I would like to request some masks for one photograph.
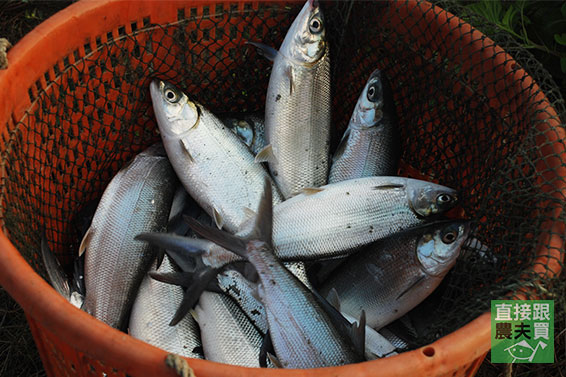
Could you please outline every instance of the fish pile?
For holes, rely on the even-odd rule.
[[[154,79],[149,88],[162,142],[150,147],[119,171],[106,188],[78,250],[84,265],[78,264],[74,282],[68,282],[44,238],[41,251],[53,286],[74,304],[100,320],[135,337],[179,355],[250,367],[310,368],[341,365],[392,355],[406,348],[408,340],[390,324],[407,322],[407,314],[435,290],[454,264],[469,235],[468,221],[441,219],[441,215],[457,205],[457,191],[435,183],[395,176],[400,155],[400,139],[391,89],[383,72],[377,68],[370,76],[359,97],[348,126],[336,151],[330,156],[331,107],[330,56],[324,17],[317,3],[308,0],[292,24],[279,50],[250,41],[263,55],[273,61],[264,114],[227,114],[219,117],[170,83]]]

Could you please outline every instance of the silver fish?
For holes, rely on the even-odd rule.
[[[333,158],[329,176],[329,183],[369,176],[388,176],[397,174],[397,166],[400,153],[400,137],[390,86],[382,71],[376,69],[369,78],[359,98],[347,128]]]
[[[230,130],[240,137],[241,140],[246,144],[255,157],[266,145],[265,134],[265,127],[263,115],[252,113],[249,114],[230,114],[222,115],[220,118]]]
[[[281,365],[286,368],[311,368],[340,365],[363,361],[363,347],[365,323],[362,318],[360,325],[361,331],[358,335],[361,337],[362,350],[357,349],[351,339],[337,329],[316,296],[289,271],[282,264],[275,256],[271,247],[272,223],[272,201],[270,193],[270,185],[266,181],[263,199],[260,204],[252,238],[247,240],[229,234],[191,221],[190,224],[194,231],[202,236],[218,242],[249,261],[256,268],[259,278],[258,292],[266,310],[270,336],[277,357]]]
[[[218,226],[232,232],[242,229],[242,225],[249,217],[249,210],[255,211],[262,191],[263,182],[269,175],[263,166],[254,162],[254,156],[236,135],[229,131],[220,120],[200,104],[189,99],[186,94],[170,84],[160,81],[153,81],[150,85],[150,89],[154,110],[162,139],[169,158],[179,178],[188,192],[215,221]],[[277,203],[283,199],[276,190],[273,200]]]
[[[275,206],[273,210],[273,246],[276,257],[284,261],[302,261],[336,257],[351,254],[361,247],[400,231],[424,223],[427,219],[453,208],[457,201],[456,191],[447,187],[424,181],[400,177],[366,177],[327,185],[298,195]],[[239,258],[225,249],[211,242],[200,243],[200,256],[206,265],[220,267]],[[184,238],[161,235],[143,234],[139,238],[163,247],[174,247],[180,250],[186,247],[188,252],[196,252],[194,245],[187,245]],[[238,234],[249,234],[252,230],[248,228]]]
[[[320,7],[312,1],[307,1],[289,29],[278,51],[268,49],[257,44],[251,43],[263,48],[265,55],[274,59],[274,63],[270,78],[266,99],[265,120],[266,139],[269,145],[257,155],[258,161],[267,161],[273,176],[284,197],[288,198],[299,193],[302,188],[326,185],[329,165],[329,152],[331,109],[330,63],[328,43],[326,39],[325,23]]]
[[[195,308],[194,314],[200,328],[204,354],[207,360],[223,363],[251,367],[260,367],[259,360],[260,350],[263,340],[263,336],[231,298],[223,294],[205,291],[200,297],[198,304]]]
[[[344,262],[321,287],[321,294],[328,294],[334,287],[340,298],[341,311],[355,317],[362,309],[366,311],[368,325],[377,330],[399,318],[424,300],[439,284],[455,263],[462,247],[468,236],[470,228],[467,221],[449,221],[429,224],[414,228],[370,245]]]
[[[203,358],[202,349],[198,325],[192,316],[186,316],[175,326],[170,326],[169,322],[176,311],[183,298],[183,288],[155,280],[146,275],[142,282],[131,313],[129,325],[129,332],[131,336],[163,349],[168,352],[191,358]],[[157,272],[162,273],[174,272],[174,268],[168,257],[165,257]]]
[[[91,224],[81,243],[79,253],[85,252],[85,279],[86,295],[84,303],[84,310],[113,327],[123,329],[127,324],[127,319],[142,280],[155,256],[149,245],[133,240],[139,232],[153,232],[165,230],[173,195],[177,184],[177,179],[161,146],[155,145],[135,157],[133,161],[119,171],[109,184],[104,192]]]

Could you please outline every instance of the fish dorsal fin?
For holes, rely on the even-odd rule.
[[[261,149],[255,157],[255,161],[256,163],[267,162],[273,162],[274,158],[272,146],[271,144],[267,144],[262,150]]]
[[[184,152],[185,152],[188,158],[188,159],[191,163],[194,162],[194,159],[189,149],[189,142],[187,138],[185,137],[184,137],[180,139],[180,143]]]
[[[258,48],[258,53],[266,58],[271,61],[274,61],[277,56],[279,53],[277,50],[272,47],[262,43],[245,41],[245,44],[248,44]]]
[[[302,188],[302,193],[304,193],[306,195],[312,195],[325,190],[323,188],[315,187],[304,187],[306,188]]]
[[[327,296],[327,301],[338,311],[340,311],[340,303],[338,293],[336,289],[334,288],[332,288],[329,292]]]
[[[365,340],[366,318],[365,312],[363,309],[360,316],[360,318],[356,324],[356,322],[352,323],[350,330],[350,337],[353,343],[355,348],[361,355],[365,355]]]
[[[224,222],[223,218],[217,209],[213,207],[212,209],[213,213],[213,217],[216,225],[218,229],[222,229]]]
[[[85,251],[86,251],[87,247],[95,232],[95,228],[91,227],[89,227],[82,240],[81,241],[79,248],[78,257],[82,256]]]

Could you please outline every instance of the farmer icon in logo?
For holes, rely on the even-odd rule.
[[[505,349],[513,358],[512,363],[513,363],[517,360],[527,360],[530,362],[532,362],[537,350],[540,346],[543,350],[548,345],[540,340],[534,349],[525,339],[519,342],[512,345]]]

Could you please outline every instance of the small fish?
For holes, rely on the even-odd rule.
[[[252,235],[248,240],[191,221],[190,224],[195,232],[218,243],[245,258],[255,267],[259,277],[258,294],[266,310],[270,336],[278,360],[284,368],[311,368],[340,365],[364,361],[363,350],[365,325],[362,314],[360,325],[355,327],[357,335],[361,338],[361,350],[357,348],[348,336],[339,332],[315,295],[290,272],[282,264],[274,255],[271,244],[272,234],[272,201],[270,184],[266,181],[263,195],[259,208]]]
[[[397,166],[400,155],[400,138],[390,85],[383,72],[377,68],[371,75],[359,98],[347,128],[333,158],[329,176],[329,183],[369,176],[388,176],[397,174]]]
[[[263,115],[252,113],[250,114],[225,114],[219,117],[228,128],[238,136],[248,147],[255,157],[266,145],[265,134],[265,127]]]
[[[326,23],[319,5],[313,1],[308,1],[297,16],[287,33],[278,51],[257,43],[251,43],[261,49],[263,54],[274,62],[266,97],[265,120],[266,139],[268,144],[256,157],[258,161],[267,161],[273,177],[285,198],[299,194],[303,188],[316,187],[326,184],[329,164],[330,125],[331,117],[331,91],[329,46],[326,34]]]
[[[470,232],[469,221],[441,221],[419,226],[391,236],[368,246],[346,260],[321,287],[321,293],[325,295],[335,288],[341,300],[341,310],[353,317],[362,310],[366,310],[367,324],[377,330],[399,318],[412,309],[432,293],[455,263],[462,247]]]
[[[249,211],[255,211],[261,194],[263,181],[269,178],[269,174],[261,164],[255,163],[253,155],[243,142],[233,133],[213,114],[200,104],[190,100],[188,96],[173,85],[155,79],[150,85],[150,90],[153,106],[163,143],[170,161],[185,189],[214,220],[217,226],[232,232],[242,229],[243,225],[249,218]],[[274,200],[276,204],[283,199],[275,187]]]

